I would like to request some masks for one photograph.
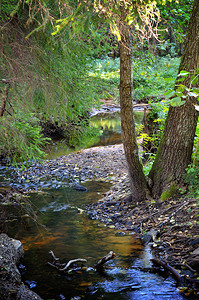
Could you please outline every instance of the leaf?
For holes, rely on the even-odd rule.
[[[179,78],[175,81],[180,82],[184,81],[184,80],[183,76],[182,78]]]
[[[192,97],[193,97],[197,98],[199,95],[198,93],[190,92],[189,91],[189,96]]]
[[[186,76],[190,74],[190,72],[183,70],[181,70],[179,74],[178,73],[177,77],[183,76]]]
[[[191,77],[191,84],[194,85],[198,82],[198,76],[193,76],[193,80]]]
[[[115,22],[111,23],[110,22],[110,27],[112,34],[114,34],[117,38],[119,42],[121,40],[121,36],[118,28]]]
[[[175,80],[172,78],[164,78],[165,83],[166,82],[170,82]]]
[[[181,98],[180,97],[176,97],[172,99],[170,103],[171,106],[175,107],[176,106],[180,106],[184,104],[185,102],[186,101],[181,101]]]
[[[169,92],[171,91],[167,92],[164,94],[166,97],[168,99],[175,95],[175,91]]]

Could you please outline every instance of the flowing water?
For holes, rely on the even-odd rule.
[[[85,205],[98,200],[109,187],[107,183],[88,182],[84,185],[88,188],[88,192],[79,192],[69,188],[49,189],[42,193],[32,193],[29,200],[40,210],[38,222],[44,225],[46,229],[42,228],[39,224],[35,225],[32,221],[24,217],[19,221],[13,221],[9,227],[8,233],[23,242],[25,250],[25,257],[23,263],[25,266],[23,280],[27,284],[45,299],[143,299],[183,299],[176,289],[175,281],[168,274],[163,276],[150,273],[141,269],[151,267],[150,259],[152,256],[149,247],[144,248],[135,235],[118,232],[101,224],[96,221],[90,220],[86,214],[81,212]],[[53,250],[54,254],[61,259],[62,262],[67,262],[72,259],[81,258],[87,259],[87,263],[88,269],[83,271],[78,270],[68,274],[61,274],[55,269],[48,265],[47,262],[52,261],[49,251]],[[96,262],[111,250],[115,252],[116,256],[112,261],[108,262],[104,272],[100,273],[96,272],[92,267]]]
[[[183,298],[178,292],[175,282],[171,276],[162,272],[161,276],[157,274],[150,273],[147,269],[151,266],[150,259],[152,255],[149,247],[143,247],[136,235],[117,231],[95,221],[89,219],[87,215],[83,212],[85,205],[99,200],[110,187],[110,183],[98,182],[87,182],[83,185],[89,190],[85,192],[76,191],[73,187],[59,184],[59,188],[53,188],[43,189],[43,192],[30,194],[29,200],[38,212],[38,219],[36,224],[27,216],[32,212],[27,211],[21,218],[7,206],[4,213],[10,213],[12,221],[7,226],[7,231],[9,235],[22,241],[25,249],[25,256],[21,269],[23,276],[23,281],[35,291],[44,299],[109,299],[113,300],[130,299],[155,299],[159,300],[166,299],[178,300]],[[61,259],[62,262],[67,262],[72,259],[81,258],[87,259],[87,269],[81,270],[77,269],[70,273],[62,274],[46,263],[52,261],[49,251],[53,249],[54,254]],[[104,272],[97,272],[92,268],[96,262],[111,250],[116,253],[116,257],[107,263]],[[108,131],[120,134],[120,126],[117,122],[113,124],[107,120],[102,119],[101,126],[107,141]],[[6,170],[2,166],[0,181],[2,186],[8,186],[12,171]],[[96,122],[93,118],[93,124]]]

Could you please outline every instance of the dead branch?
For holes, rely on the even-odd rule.
[[[165,269],[171,272],[174,277],[177,281],[180,281],[186,283],[186,282],[192,284],[199,285],[199,280],[196,278],[191,278],[188,276],[184,275],[180,275],[177,270],[176,270],[166,262],[157,258],[150,259],[154,264],[162,266]],[[185,266],[191,271],[195,271],[188,265],[182,265]]]
[[[110,251],[108,254],[98,261],[96,265],[94,265],[94,268],[97,269],[101,269],[104,264],[108,261],[114,258],[116,255],[113,251]]]
[[[69,271],[67,270],[71,269],[71,267],[76,263],[80,263],[78,262],[85,263],[88,261],[86,259],[82,259],[78,258],[78,259],[71,260],[66,264],[64,268],[58,270],[63,271]]]
[[[54,260],[54,261],[58,261],[60,259],[55,256],[53,251],[51,249],[49,252],[52,256]]]
[[[162,266],[165,270],[166,269],[171,272],[178,281],[182,280],[181,279],[181,275],[172,267],[167,263],[157,258],[154,258],[150,260],[154,263],[154,264]]]
[[[180,206],[179,206],[177,210],[176,210],[171,214],[167,217],[167,219],[157,226],[161,227],[166,223],[175,215],[185,206],[189,204],[191,200],[188,201],[184,203]]]
[[[67,263],[61,264],[59,261],[60,259],[56,257],[53,251],[52,250],[48,252],[52,255],[53,260],[52,262],[48,262],[48,266],[49,265],[53,267],[62,272],[69,271],[73,270],[73,265],[77,263],[86,263],[87,261],[86,259],[82,259],[80,258],[72,260],[71,260]],[[98,261],[98,263],[93,267],[97,270],[101,269],[104,264],[111,259],[112,259],[115,257],[115,253],[112,251],[111,250],[108,254]]]
[[[185,267],[191,271],[191,272],[196,273],[197,271],[187,264],[180,264],[180,266]]]
[[[78,259],[71,260],[67,263],[62,264],[60,263],[59,262],[60,259],[56,257],[53,251],[52,250],[48,252],[52,255],[53,261],[52,263],[48,262],[49,265],[57,269],[62,272],[65,271],[69,271],[67,270],[72,269],[72,266],[76,263],[80,263],[78,262],[85,263],[88,261],[86,259],[82,259],[78,258]]]

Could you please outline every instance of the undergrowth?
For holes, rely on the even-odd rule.
[[[133,57],[132,68],[133,66],[133,99],[138,100],[152,97],[153,96],[159,96],[164,94],[166,90],[174,87],[175,81],[177,74],[180,59],[176,57],[171,57],[170,55],[163,57],[158,57],[154,55],[149,52],[144,53],[144,54],[140,52],[140,56]],[[89,65],[90,70],[89,75],[99,79],[103,79],[109,86],[109,91],[107,92],[107,96],[111,97],[110,95],[114,93],[115,95],[115,88],[119,86],[120,74],[119,58],[113,59],[108,58],[104,59],[97,59]],[[117,91],[116,95],[116,99],[119,100],[119,92]]]

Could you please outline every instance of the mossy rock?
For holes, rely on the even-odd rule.
[[[174,184],[173,184],[168,188],[170,189],[168,189],[161,194],[160,198],[162,201],[167,200],[173,197],[176,193],[178,189],[178,187]]]

